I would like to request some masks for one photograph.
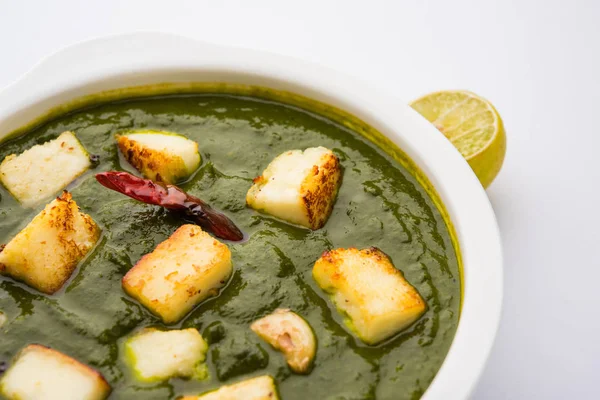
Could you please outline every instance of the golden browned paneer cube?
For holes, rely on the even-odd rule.
[[[125,159],[147,178],[157,182],[173,184],[185,179],[199,167],[201,161],[197,143],[180,135],[170,132],[147,130],[124,132],[117,135],[118,146]]]
[[[199,396],[185,396],[180,400],[279,400],[274,380],[271,376],[264,375],[239,382],[235,384],[223,386],[217,390],[203,394]]]
[[[388,256],[375,247],[358,251],[354,248],[326,251],[313,267],[313,277],[321,288],[330,295],[338,310],[347,316],[346,323],[366,344],[376,344],[403,330],[417,320],[426,311],[426,304],[416,290],[405,279],[402,273],[394,267]]]
[[[207,374],[205,362],[208,345],[199,332],[193,328],[163,331],[152,328],[148,328],[126,340],[125,346],[126,356],[128,362],[132,365],[135,374],[141,381],[159,381],[166,380],[172,377],[191,378],[191,377],[204,378]]]
[[[100,229],[89,215],[82,213],[73,199],[70,193],[65,191],[62,195],[50,203],[20,232],[8,243],[0,254],[0,273],[13,277],[46,294],[51,294],[60,289],[73,273],[79,263],[93,247],[99,238],[100,234]]]
[[[254,183],[247,193],[246,202],[251,207],[289,222],[315,230],[324,226],[333,208],[341,177],[341,169],[338,157],[330,150],[323,147],[317,147],[304,150],[293,150],[285,152],[274,159],[263,172],[261,176],[254,179]]]
[[[153,252],[144,256],[125,276],[122,281],[124,290],[168,324],[175,323],[185,316],[193,307],[208,297],[217,295],[220,288],[224,286],[232,272],[231,253],[226,245],[216,240],[198,226],[189,224],[180,227],[165,241],[159,244]]]
[[[18,354],[12,365],[6,372],[0,381],[0,393],[9,400],[105,400],[112,390],[102,375],[95,370],[62,353],[40,345],[33,344],[26,347]]]
[[[85,172],[91,165],[89,156],[73,132],[66,131],[57,138],[40,145],[34,146],[18,155],[13,154],[6,157],[0,165],[0,181],[23,206],[28,207],[34,206],[51,197],[56,195],[76,178]]]

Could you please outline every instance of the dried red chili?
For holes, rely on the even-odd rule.
[[[215,210],[199,198],[189,195],[176,186],[172,185],[163,186],[150,180],[140,178],[125,172],[110,171],[96,174],[97,181],[104,186],[142,202],[161,206],[170,210],[182,212],[189,218],[205,229],[210,231],[220,238],[233,241],[239,241],[243,239],[243,234],[237,226],[225,215]]]

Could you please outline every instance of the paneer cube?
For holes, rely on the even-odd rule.
[[[177,323],[195,306],[208,297],[217,295],[220,288],[224,286],[232,272],[231,252],[226,245],[216,240],[198,226],[189,224],[180,227],[165,241],[159,244],[153,252],[144,256],[124,277],[122,281],[124,290],[139,301],[152,312],[157,315],[167,324]]]
[[[254,179],[254,183],[247,193],[246,202],[251,207],[289,222],[315,230],[323,227],[332,211],[341,178],[341,169],[338,157],[330,150],[323,147],[317,147],[304,150],[293,150],[285,152],[274,159],[263,172],[261,176]]]
[[[111,391],[110,386],[100,373],[70,357],[52,349],[34,344],[26,347],[18,354],[12,365],[6,372],[0,381],[0,393],[9,400],[102,400],[107,398]]]
[[[128,339],[125,345],[126,356],[136,375],[142,381],[159,381],[166,380],[172,377],[190,378],[194,377],[200,379],[206,377],[207,373],[205,362],[208,346],[199,332],[192,328],[181,330],[162,331],[157,329],[149,328]]]
[[[4,312],[0,311],[0,328],[6,323],[7,319],[7,318]]]
[[[179,400],[278,400],[279,398],[274,380],[271,376],[264,375],[239,382],[235,384],[223,386],[216,390],[197,396],[185,396]]]
[[[0,253],[0,273],[24,282],[30,286],[46,294],[52,294],[61,288],[73,273],[79,263],[93,247],[100,236],[100,229],[90,216],[81,212],[69,192],[64,191],[62,195],[50,203],[20,232],[10,241]]]
[[[329,294],[340,312],[346,316],[346,324],[367,344],[376,344],[403,330],[417,320],[426,311],[426,304],[416,290],[405,279],[402,273],[394,267],[388,256],[375,247],[358,251],[354,248],[326,251],[313,267],[313,277],[321,288]]]
[[[0,181],[23,206],[32,207],[58,193],[76,178],[82,174],[92,165],[88,154],[72,131],[63,133],[57,138],[40,145],[33,146],[19,155],[12,154],[6,157],[0,165]]]
[[[288,309],[277,309],[272,313],[252,323],[251,330],[276,349],[282,352],[290,368],[297,373],[308,373],[313,360],[315,356],[317,343],[313,332],[308,322],[297,314]]]
[[[161,131],[141,130],[125,132],[117,135],[118,146],[125,159],[148,179],[167,184],[174,184],[187,178],[199,167],[201,159],[196,142],[174,133]]]

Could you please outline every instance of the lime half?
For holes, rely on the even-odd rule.
[[[450,140],[468,162],[484,187],[488,187],[500,171],[506,153],[506,137],[502,120],[499,114],[490,102],[472,92],[455,90],[435,92],[424,96],[412,102],[411,106],[428,120]]]

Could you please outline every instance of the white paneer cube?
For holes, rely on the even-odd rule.
[[[217,295],[220,288],[224,286],[232,272],[231,252],[226,245],[216,240],[198,226],[189,224],[180,227],[165,241],[159,244],[153,252],[144,256],[122,279],[123,289],[168,324],[176,323],[182,318],[195,306],[208,297]]]
[[[63,132],[58,138],[33,147],[18,155],[13,154],[6,157],[0,165],[0,181],[15,198],[25,207],[32,207],[58,193],[76,178],[85,172],[92,165],[88,154],[72,131]]]
[[[126,356],[136,375],[142,381],[163,381],[172,377],[191,378],[203,378],[207,375],[206,367],[204,363],[208,346],[199,332],[192,328],[181,330],[162,331],[157,329],[149,328],[127,340],[125,346]]]
[[[338,157],[334,155],[332,151],[323,147],[317,147],[304,150],[293,150],[285,152],[274,159],[263,172],[261,176],[254,179],[254,184],[247,193],[246,202],[251,207],[289,222],[315,230],[320,228],[325,224],[331,213],[337,193],[341,178],[341,169]]]
[[[285,357],[288,364],[293,371],[297,373],[308,373],[313,360],[315,356],[317,343],[312,329],[306,320],[295,313],[288,309],[277,309],[272,313],[256,321],[251,324],[251,330],[276,349],[282,352]]]
[[[174,184],[187,178],[199,167],[201,159],[196,142],[174,133],[161,131],[141,130],[120,133],[117,137],[118,146],[125,159],[148,179],[167,184]]]
[[[338,310],[347,316],[346,323],[366,344],[376,344],[403,330],[417,320],[426,310],[426,304],[416,290],[405,279],[402,273],[394,267],[388,256],[375,247],[358,251],[354,248],[326,251],[313,267],[313,276],[320,287],[330,295]]]
[[[214,391],[197,396],[185,396],[179,400],[278,400],[279,398],[274,380],[271,376],[265,375],[242,381],[235,384],[223,386]]]
[[[0,381],[0,393],[6,398],[11,400],[102,400],[107,398],[111,391],[110,386],[99,372],[62,353],[43,346],[33,344],[26,347],[18,354],[12,365],[6,372]]]
[[[0,273],[24,282],[28,285],[46,294],[51,294],[60,289],[73,273],[79,263],[94,246],[100,236],[100,229],[90,216],[81,212],[69,192],[64,191],[61,196],[50,203],[21,231],[8,243],[0,253]]]

